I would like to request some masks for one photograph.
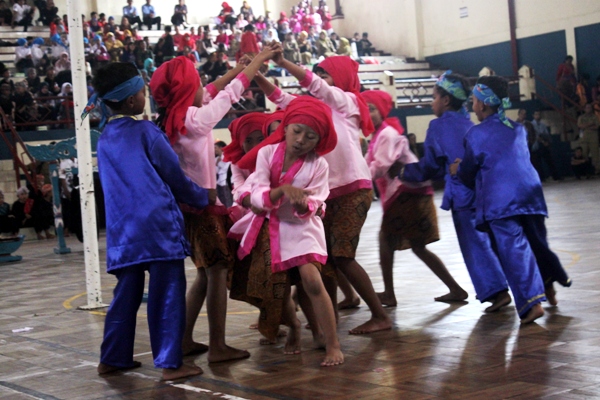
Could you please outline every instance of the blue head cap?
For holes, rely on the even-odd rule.
[[[89,39],[86,37],[84,37],[83,40],[84,44],[89,44]]]
[[[37,38],[35,38],[32,43],[38,45],[43,45],[45,42],[43,38],[39,37]]]
[[[17,45],[20,46],[25,46],[27,44],[27,40],[24,38],[19,38],[17,41]]]

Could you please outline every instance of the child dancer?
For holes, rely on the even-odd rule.
[[[344,359],[337,337],[333,307],[321,280],[320,269],[327,259],[327,253],[323,223],[316,213],[329,194],[327,162],[320,156],[331,152],[335,147],[337,140],[329,108],[319,101],[303,95],[291,102],[286,109],[282,122],[273,134],[247,154],[239,164],[246,165],[257,164],[251,192],[251,203],[261,214],[250,213],[231,228],[230,235],[242,236],[238,256],[242,259],[252,253],[247,292],[262,310],[259,325],[260,332],[269,339],[274,339],[281,323],[291,327],[284,350],[285,354],[299,354],[301,329],[290,294],[290,282],[299,275],[303,286],[317,312],[317,323],[323,328],[326,352],[322,366],[340,365]],[[246,227],[245,219],[251,220],[249,228],[239,231],[238,226]]]
[[[183,217],[177,203],[186,203],[202,210],[208,203],[208,192],[188,179],[180,168],[176,156],[162,132],[152,122],[136,120],[134,116],[142,113],[145,105],[144,83],[135,66],[129,63],[112,63],[99,70],[94,80],[95,94],[85,111],[90,112],[98,98],[116,114],[106,126],[98,143],[98,166],[106,203],[107,239],[107,270],[118,278],[118,283],[114,291],[114,298],[107,313],[98,374],[102,374],[138,367],[142,364],[133,360],[133,353],[137,311],[141,304],[144,290],[145,270],[150,273],[148,308],[148,320],[155,367],[163,368],[162,379],[175,379],[203,373],[199,367],[183,365],[181,345],[185,323],[185,285],[184,260],[190,253],[189,244],[185,238]]]
[[[243,64],[231,71],[204,91],[192,62],[184,57],[178,57],[157,69],[150,84],[155,101],[163,109],[161,122],[187,176],[201,186],[211,190],[216,189],[216,178],[214,146],[212,130],[231,108],[231,104],[237,102],[264,61],[272,56],[269,48],[255,58],[241,74]],[[186,328],[183,343],[184,354],[198,354],[207,351],[206,346],[193,341],[193,328],[206,297],[209,328],[208,362],[219,362],[249,357],[249,352],[225,345],[225,322],[227,306],[227,293],[226,284],[228,271],[235,259],[226,237],[228,220],[226,208],[220,203],[202,213],[187,207],[184,214],[187,234],[192,244],[193,259],[197,268],[196,279],[188,291],[187,300]]]
[[[452,177],[446,172],[455,159],[463,157],[464,151],[463,140],[467,132],[473,125],[466,110],[466,103],[469,91],[468,84],[462,76],[448,71],[440,76],[434,88],[432,106],[433,112],[437,118],[430,122],[424,145],[424,157],[418,162],[404,165],[403,173],[398,176],[404,182],[421,182],[444,175],[446,181],[441,209],[451,210],[459,245],[478,298],[482,302],[492,301],[492,305],[486,308],[485,312],[494,312],[511,302],[505,277],[499,262],[491,246],[489,235],[475,229],[474,192],[459,180]]]
[[[336,132],[340,139],[336,148],[325,157],[330,167],[329,184],[331,192],[327,201],[324,222],[328,247],[329,261],[345,275],[361,297],[365,300],[372,313],[371,320],[351,330],[351,334],[362,334],[391,329],[391,321],[385,312],[366,272],[355,259],[361,228],[365,221],[372,199],[372,186],[370,172],[362,155],[359,139],[360,131],[367,135],[373,132],[373,128],[368,107],[359,96],[358,64],[349,57],[343,56],[329,57],[318,65],[316,75],[286,60],[277,54],[273,60],[281,67],[286,69],[299,80],[301,85],[309,90],[311,94],[331,108]],[[256,81],[275,104],[284,109],[294,97],[281,91],[264,78],[257,77]],[[334,304],[336,304],[336,286],[328,290]]]
[[[524,127],[510,120],[505,116],[504,107],[509,106],[507,82],[501,77],[480,77],[473,91],[473,109],[481,123],[470,129],[465,138],[465,153],[462,162],[451,167],[451,173],[458,171],[458,176],[464,184],[476,190],[476,223],[479,228],[488,227],[503,270],[514,297],[518,313],[523,324],[530,323],[544,315],[544,311],[540,303],[546,299],[544,290],[550,299],[554,298],[552,282],[557,281],[566,287],[571,284],[557,257],[548,249],[544,220],[547,210],[539,177],[530,162],[527,144],[527,133]]]
[[[378,90],[370,90],[360,94],[369,107],[372,120],[376,130],[368,149],[366,160],[379,191],[384,212],[379,236],[380,260],[384,284],[384,292],[378,294],[382,304],[393,307],[397,305],[393,282],[393,259],[395,250],[404,250],[410,248],[450,290],[448,294],[435,298],[436,301],[463,301],[469,296],[452,277],[440,259],[433,253],[426,249],[426,245],[439,240],[436,211],[433,201],[433,190],[430,181],[412,184],[400,182],[397,177],[391,178],[386,173],[397,160],[404,164],[418,162],[417,158],[410,150],[409,140],[403,135],[404,130],[397,118],[386,118],[393,107],[392,97],[386,92]]]

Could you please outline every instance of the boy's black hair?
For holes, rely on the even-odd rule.
[[[244,27],[244,32],[252,31],[253,33],[254,29],[254,25],[253,24],[249,24]]]
[[[137,68],[131,63],[127,63],[115,62],[116,63],[111,63],[99,69],[98,70],[92,82],[94,89],[100,98],[119,85],[138,75],[139,75]],[[126,100],[115,102],[107,101],[103,100],[105,104],[115,111],[120,110]]]
[[[227,144],[223,141],[219,141],[215,142],[215,145],[221,148],[223,148],[227,146]]]
[[[568,61],[572,61],[574,60],[573,56],[569,55],[567,55],[564,60],[565,62]]]
[[[501,99],[508,97],[508,81],[504,78],[497,76],[481,76],[477,81],[478,84],[483,84],[489,88]],[[499,106],[489,106],[496,112]]]
[[[164,28],[164,31],[169,33],[173,30],[172,29],[170,25],[166,25]]]
[[[362,37],[368,37],[368,32],[363,32],[362,35]]]
[[[448,96],[450,100],[450,106],[455,112],[461,109],[465,101],[457,98],[441,87],[435,84],[435,89],[439,95],[443,97]],[[462,86],[467,94],[470,93],[471,89],[469,84],[465,77],[459,74],[450,74],[445,77],[452,82],[459,82]]]
[[[104,18],[106,16],[105,13],[101,13],[97,16],[99,16],[99,18]]]

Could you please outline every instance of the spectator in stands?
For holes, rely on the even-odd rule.
[[[179,4],[174,7],[174,14],[171,19],[172,24],[175,26],[183,25],[184,29],[188,27],[184,24],[187,24],[187,14],[188,12],[187,7],[184,0],[179,0]]]
[[[20,225],[19,221],[15,217],[12,213],[9,204],[4,201],[4,194],[0,189],[0,233],[2,238],[7,238],[16,237],[19,231]]]
[[[571,166],[576,179],[580,180],[582,176],[586,176],[586,179],[590,179],[594,172],[594,168],[591,163],[589,158],[583,155],[583,151],[582,147],[577,147],[574,151],[573,157],[571,159]]]
[[[147,26],[148,30],[152,30],[152,25],[157,24],[157,30],[161,29],[161,16],[156,16],[154,8],[151,4],[151,0],[146,0],[146,4],[142,8],[143,20],[143,24]]]
[[[10,84],[6,83],[0,83],[0,106],[7,117],[12,121],[14,121],[15,113],[15,107],[14,103],[12,99],[12,92]],[[2,128],[6,130],[9,127],[3,126]]]
[[[165,34],[163,35],[164,41],[162,46],[160,49],[161,55],[162,53],[163,62],[171,60],[175,55],[175,45],[173,37],[171,34],[171,26],[165,26]]]
[[[152,78],[153,73],[155,72],[157,68],[156,68],[153,60],[151,59],[153,58],[148,58],[144,61],[144,65],[143,70],[146,71],[147,74],[149,78]]]
[[[324,6],[321,14],[322,20],[322,29],[326,31],[329,36],[333,32],[333,28],[331,22],[333,18],[329,11],[328,6]]]
[[[66,28],[62,19],[63,18],[61,18],[57,16],[50,24],[50,36],[52,37],[57,34],[62,34],[67,32]]]
[[[35,12],[35,7],[32,7],[26,4],[24,0],[16,0],[13,6],[13,16],[12,27],[14,28],[16,25],[25,27],[24,28],[23,32],[27,32],[29,26],[32,26],[33,16],[34,10]]]
[[[372,43],[369,41],[367,32],[364,32],[360,41],[361,45],[360,47],[362,52],[362,55],[359,51],[359,56],[372,56],[371,51],[372,47]]]
[[[0,24],[3,25],[12,25],[13,13],[8,3],[4,0],[0,0]]]
[[[137,24],[138,28],[142,26],[142,20],[141,20],[136,7],[134,6],[133,5],[133,0],[127,0],[127,6],[123,7],[122,12],[123,10],[123,17],[126,18],[131,26]]]
[[[280,41],[278,33],[275,28],[271,25],[270,25],[265,33],[263,37],[263,43],[268,44],[274,41],[279,42]]]
[[[53,66],[51,66],[47,68],[44,80],[44,82],[48,84],[49,88],[49,89],[53,94],[54,95],[58,95],[56,94],[60,93],[61,88],[60,87],[57,83],[55,77],[56,79],[56,72]]]
[[[26,81],[22,81],[15,84],[15,91],[12,99],[15,105],[15,123],[24,123],[38,120],[37,119],[37,110],[33,96],[27,89],[27,85]],[[22,127],[18,127],[17,130],[25,130],[26,128]]]
[[[600,121],[595,114],[591,104],[586,104],[583,114],[579,117],[577,122],[578,128],[582,131],[582,135],[579,141],[582,151],[584,157],[590,157],[596,174],[600,172],[600,155],[598,129],[600,128]]]
[[[319,38],[316,43],[317,47],[317,57],[329,57],[337,54],[330,40],[325,31],[321,31],[319,34]]]
[[[61,120],[74,120],[74,105],[72,95],[72,83],[66,82],[62,84],[60,96],[64,98],[64,99],[60,101],[58,113],[58,118]]]
[[[38,116],[40,121],[47,121],[56,119],[56,101],[53,99],[49,99],[47,98],[56,95],[51,92],[48,83],[42,81],[39,91],[35,95],[35,100],[36,100]]]
[[[217,46],[221,46],[222,45],[224,50],[227,50],[229,47],[229,36],[227,35],[223,26],[219,26],[218,29],[218,34],[216,37],[215,42]]]
[[[136,59],[135,54],[136,46],[134,42],[130,42],[125,48],[120,58],[121,63],[122,62],[128,62],[133,64],[136,65]]]
[[[257,39],[254,30],[255,30],[253,25],[247,25],[244,29],[244,34],[242,35],[239,54],[239,58],[236,54],[236,61],[240,58],[245,55],[252,57],[259,53],[259,49]]]
[[[34,67],[34,64],[32,59],[31,50],[27,45],[27,40],[24,38],[19,38],[17,41],[17,46],[15,50],[15,65],[18,72],[25,72],[25,70],[29,68]]]
[[[208,76],[208,81],[209,83],[215,80],[217,76],[213,71],[214,68],[217,60],[217,56],[216,52],[212,52],[208,57],[207,61],[200,67],[199,72],[199,73],[204,74]]]
[[[116,39],[115,34],[110,31],[107,35],[107,39],[105,44],[106,48],[109,53],[111,57],[111,62],[118,62],[124,49],[124,45],[120,40]],[[59,72],[58,70],[57,68],[57,72]]]
[[[165,41],[165,39],[163,38],[159,38],[159,39],[155,45],[153,51],[154,56],[155,64],[157,67],[161,65],[164,61],[164,57],[162,52]]]
[[[230,39],[230,43],[228,52],[228,56],[231,58],[236,58],[240,49],[241,42],[242,32],[238,30],[235,30],[233,34],[231,35]]]
[[[58,16],[58,9],[55,5],[54,0],[49,0],[45,1],[40,1],[40,5],[38,6],[39,12],[39,16],[38,20],[45,26],[49,26],[52,21]]]
[[[102,27],[99,22],[97,12],[93,11],[91,14],[91,18],[88,22],[90,26],[90,30],[95,33],[97,33],[102,30]]]
[[[309,10],[311,18],[312,18],[312,26],[314,27],[316,34],[320,34],[322,30],[322,26],[323,24],[321,16],[316,10],[315,6],[310,6]]]
[[[341,56],[352,56],[352,51],[349,40],[341,36],[340,40],[340,44],[337,49],[336,53]]]
[[[546,179],[545,173],[543,172],[542,161],[546,163],[550,169],[551,175],[554,180],[560,180],[560,178],[553,159],[551,151],[551,147],[552,139],[548,128],[541,120],[541,111],[535,111],[531,123],[534,129],[536,136],[537,146],[532,147],[537,158],[536,162],[538,165],[537,171],[542,181]]]
[[[248,3],[247,1],[243,1],[243,3],[240,9],[240,14],[244,16],[243,17],[244,19],[248,19],[249,17],[254,18],[254,16],[253,11],[251,7]]]
[[[34,68],[29,68],[26,72],[26,79],[27,85],[29,89],[32,93],[36,93],[40,88],[41,83],[41,79],[37,75],[36,69]]]
[[[229,24],[232,29],[233,29],[234,25],[236,22],[236,17],[235,17],[233,8],[226,2],[223,2],[221,5],[222,8],[220,12],[218,17],[221,22],[221,24]]]
[[[9,85],[11,93],[14,91],[15,85],[12,79],[11,78],[11,73],[9,69],[5,69],[3,73],[3,77],[1,81],[0,79],[0,85],[5,84],[5,83]]]
[[[63,24],[65,31],[66,32],[63,32],[68,34],[69,31],[68,26],[68,16],[67,14],[63,14],[62,18]]]
[[[353,43],[356,48],[357,54],[359,57],[361,53],[362,55],[362,43],[360,38],[360,34],[357,32],[355,32],[351,40],[351,46]]]
[[[293,32],[289,32],[285,37],[283,44],[283,54],[285,59],[296,64],[300,64],[300,53],[298,44],[294,38]]]
[[[146,42],[141,40],[135,42],[135,63],[138,69],[145,69],[145,63],[147,59],[152,59],[153,57],[152,51],[147,48]]]
[[[235,29],[243,30],[249,24],[247,20],[242,17],[244,16],[240,14],[239,16],[238,14],[235,24]]]
[[[298,41],[297,39],[298,47],[300,52],[301,62],[303,65],[307,65],[311,63],[312,59],[312,47],[308,40],[308,36],[307,32],[303,31],[298,34]]]
[[[339,40],[338,36],[335,32],[331,32],[329,35],[329,39],[331,40],[333,47],[337,53],[337,49],[339,46]]]
[[[56,62],[54,66],[57,73],[59,73],[62,71],[71,70],[71,63],[68,52],[62,52],[60,58]]]
[[[517,117],[516,122],[523,124],[526,120],[527,115],[527,111],[524,109],[520,109],[519,108]]]

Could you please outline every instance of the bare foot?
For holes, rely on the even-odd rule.
[[[133,365],[129,367],[117,367],[102,363],[99,363],[97,370],[98,374],[101,375],[107,374],[118,371],[122,371],[141,367],[141,362],[137,361],[133,361]]]
[[[360,300],[359,296],[351,299],[347,299],[347,298],[340,302],[339,302],[337,306],[338,310],[353,309],[358,308],[360,304]]]
[[[545,287],[545,294],[548,301],[550,305],[555,306],[559,303],[558,302],[556,298],[556,291],[554,288],[552,283]]]
[[[344,356],[339,347],[331,349],[327,349],[326,353],[326,357],[320,365],[323,366],[334,366],[342,364],[344,361]]]
[[[486,313],[492,313],[497,311],[511,303],[512,300],[511,297],[507,291],[502,291],[504,292],[499,293],[493,301],[491,306],[487,307],[485,310]]]
[[[206,353],[209,349],[210,348],[206,345],[201,343],[193,342],[190,344],[184,344],[182,347],[183,356],[197,355]]]
[[[292,327],[290,327],[286,343],[284,349],[284,354],[291,355],[296,355],[301,353],[301,325],[299,321],[296,321]]]
[[[527,324],[531,323],[544,315],[544,311],[540,303],[538,303],[532,307],[523,319],[521,319],[521,324]]]
[[[396,296],[391,297],[387,296],[385,292],[377,293],[377,295],[383,307],[396,307],[397,305],[397,301],[395,297]]]
[[[388,317],[385,320],[372,318],[370,320],[363,324],[349,331],[350,334],[366,334],[391,329],[392,325],[391,321]]]
[[[442,302],[460,302],[465,301],[468,297],[468,293],[465,291],[461,289],[460,291],[452,292],[442,296],[434,298],[435,301]]]
[[[248,358],[250,357],[250,353],[245,350],[241,350],[225,345],[225,348],[213,349],[209,347],[208,355],[207,358],[209,363],[215,363],[222,362],[231,361]]]
[[[163,369],[162,376],[161,380],[165,381],[170,380],[175,380],[202,374],[204,372],[201,368],[194,365],[190,365],[182,364],[182,366],[176,369],[172,369],[166,368]]]

